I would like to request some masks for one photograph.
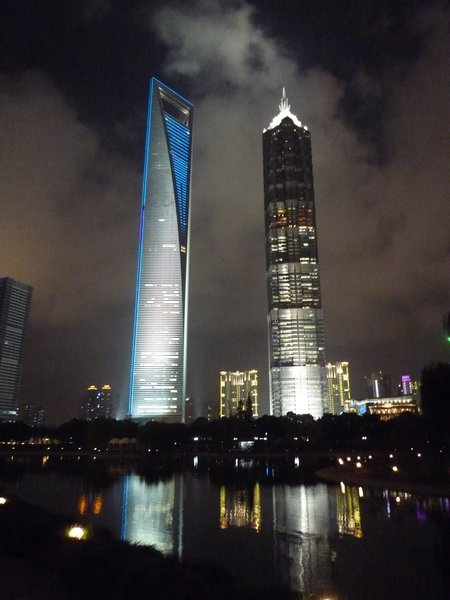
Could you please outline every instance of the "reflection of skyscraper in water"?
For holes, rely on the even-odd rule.
[[[104,499],[104,494],[100,492],[95,493],[91,492],[84,492],[79,495],[77,506],[78,514],[83,515],[90,514],[97,515],[101,514],[103,509]]]
[[[336,517],[339,534],[349,534],[359,538],[363,536],[361,520],[361,516],[359,492],[358,488],[354,486],[345,486],[342,482],[340,488],[336,486]]]
[[[183,484],[182,475],[174,475],[170,481],[160,481],[153,483],[147,483],[139,475],[133,474],[125,477],[122,512],[122,538],[130,542],[153,546],[164,554],[169,555],[176,555],[181,558],[182,554],[183,508],[182,502],[183,492]]]
[[[233,489],[227,488],[224,484],[220,488],[220,514],[219,525],[221,529],[226,529],[229,527],[242,527],[254,529],[258,533],[261,528],[261,496],[260,485],[257,481],[252,488],[242,489]]]
[[[331,575],[331,550],[329,542],[330,512],[330,499],[327,486],[323,483],[313,486],[278,486],[274,488],[274,513],[275,557],[277,569],[282,583],[288,585],[291,589],[304,593],[323,591],[329,588]]]

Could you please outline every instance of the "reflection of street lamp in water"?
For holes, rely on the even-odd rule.
[[[68,528],[67,532],[67,536],[72,539],[74,539],[81,540],[86,538],[87,536],[87,529],[79,525],[75,525]]]

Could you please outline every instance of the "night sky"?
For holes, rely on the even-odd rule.
[[[373,0],[222,1],[2,0],[0,11],[0,276],[14,277],[34,287],[22,386],[23,398],[45,405],[49,423],[58,423],[73,417],[87,385],[110,383],[117,397],[127,400],[148,83],[153,74],[188,98],[195,104],[191,236],[190,324],[188,393],[199,402],[218,401],[218,371],[256,368],[260,370],[261,413],[268,411],[266,298],[261,133],[277,112],[282,89],[285,85],[293,113],[311,130],[327,360],[349,360],[354,396],[364,396],[364,374],[381,369],[395,381],[406,372],[418,379],[422,366],[434,360],[449,360],[442,333],[442,315],[449,309],[450,205],[448,197],[450,35],[448,5],[444,2]]]

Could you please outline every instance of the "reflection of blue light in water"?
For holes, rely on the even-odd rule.
[[[269,477],[269,467],[266,467],[265,471],[266,477]]]
[[[122,503],[122,507],[121,530],[121,539],[125,541],[126,523],[127,514],[128,494],[128,477],[124,477],[124,485]]]
[[[383,493],[384,496],[386,500],[386,512],[388,517],[390,518],[391,514],[391,508],[390,503],[389,494],[388,490],[384,490]]]
[[[416,516],[417,520],[421,523],[425,523],[427,520],[427,516],[425,510],[421,506],[421,504],[418,500],[416,503]]]

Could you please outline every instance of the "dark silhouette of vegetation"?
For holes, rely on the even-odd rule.
[[[433,383],[437,376],[432,372],[427,380],[427,372],[425,376],[424,416],[405,414],[385,422],[374,415],[367,414],[362,416],[352,413],[337,415],[326,414],[316,421],[311,415],[299,415],[292,413],[279,417],[265,415],[259,418],[252,418],[247,405],[236,416],[210,421],[204,418],[199,418],[191,424],[175,424],[153,421],[140,425],[130,420],[99,419],[92,421],[74,419],[56,428],[32,428],[21,423],[0,423],[0,441],[5,442],[12,440],[21,442],[42,437],[59,440],[65,450],[88,450],[109,448],[109,452],[145,452],[149,451],[172,452],[223,452],[241,449],[240,441],[250,442],[253,452],[275,452],[294,451],[335,452],[394,449],[407,450],[411,447],[425,449],[431,439],[436,454],[442,449],[449,433],[449,402],[445,402],[447,392],[444,384],[439,397],[434,389],[442,383]],[[130,444],[107,445],[112,440],[136,440]],[[438,400],[429,401],[429,396]]]
[[[429,438],[431,447],[436,457],[445,454],[450,442],[450,364],[446,363],[437,363],[425,367],[422,372],[422,384],[421,394],[423,414],[428,428]]]

